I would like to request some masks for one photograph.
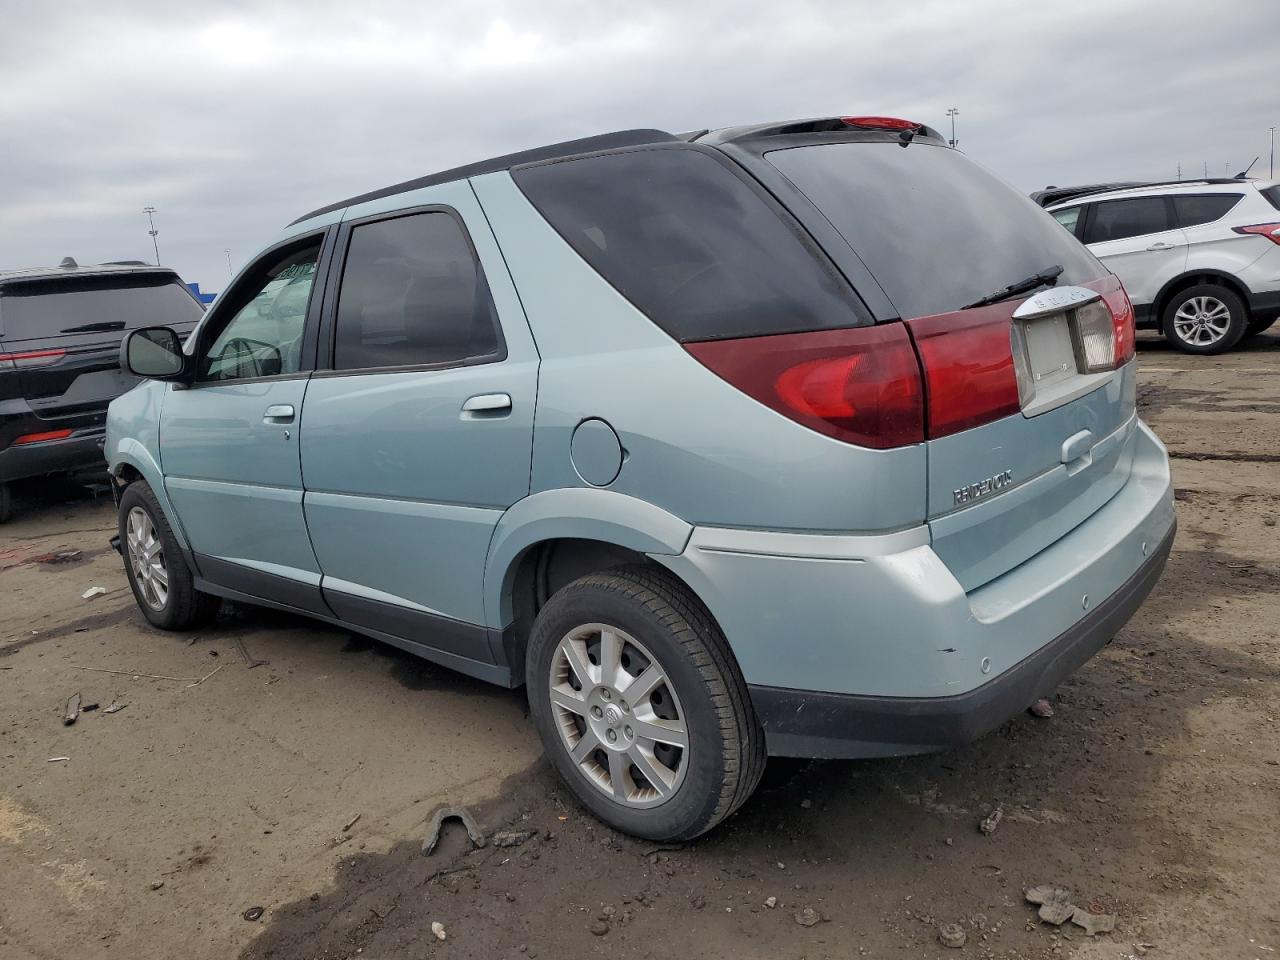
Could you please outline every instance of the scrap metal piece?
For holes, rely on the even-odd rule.
[[[1054,925],[1060,925],[1071,918],[1076,909],[1069,890],[1051,885],[1042,885],[1025,890],[1024,895],[1028,902],[1039,905],[1038,915],[1041,920]]]
[[[428,821],[427,834],[422,847],[422,855],[427,856],[432,854],[438,843],[444,822],[450,819],[457,819],[463,824],[472,843],[478,848],[485,848],[487,840],[466,808],[441,805],[435,809]]]
[[[71,697],[67,701],[64,713],[63,720],[64,725],[69,726],[75,723],[80,713],[81,701],[81,694],[78,692]]]

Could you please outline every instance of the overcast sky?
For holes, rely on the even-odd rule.
[[[209,290],[220,290],[228,276],[226,248],[236,269],[286,223],[308,210],[359,192],[495,154],[615,129],[654,127],[675,131],[777,119],[855,113],[903,116],[946,130],[946,108],[957,105],[960,148],[1025,191],[1051,183],[1175,176],[1180,161],[1184,175],[1235,173],[1260,153],[1255,173],[1267,174],[1270,126],[1280,124],[1280,98],[1276,98],[1276,0],[1083,0],[1056,4],[1011,0],[861,0],[579,2],[575,0],[360,2],[100,2],[0,0],[0,267],[55,263],[67,254],[83,262],[153,257],[143,206],[155,205],[162,261]]]

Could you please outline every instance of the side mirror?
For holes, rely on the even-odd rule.
[[[147,327],[133,331],[122,341],[119,366],[138,377],[160,380],[174,380],[181,379],[186,365],[181,342],[176,332],[167,327]]]

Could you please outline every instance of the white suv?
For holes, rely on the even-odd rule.
[[[1173,346],[1190,353],[1217,354],[1233,348],[1242,338],[1263,332],[1280,317],[1280,183],[1239,179],[1190,181],[1113,189],[1103,188],[1050,205],[1048,211],[1121,279],[1135,308],[1138,326],[1159,329]]]

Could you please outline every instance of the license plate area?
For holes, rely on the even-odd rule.
[[[1076,310],[1065,311],[1028,319],[1015,319],[1012,328],[1012,350],[1022,410],[1027,417],[1036,416],[1076,399],[1109,381],[1113,375],[1112,371],[1090,374],[1085,372],[1080,332],[1076,323]]]

